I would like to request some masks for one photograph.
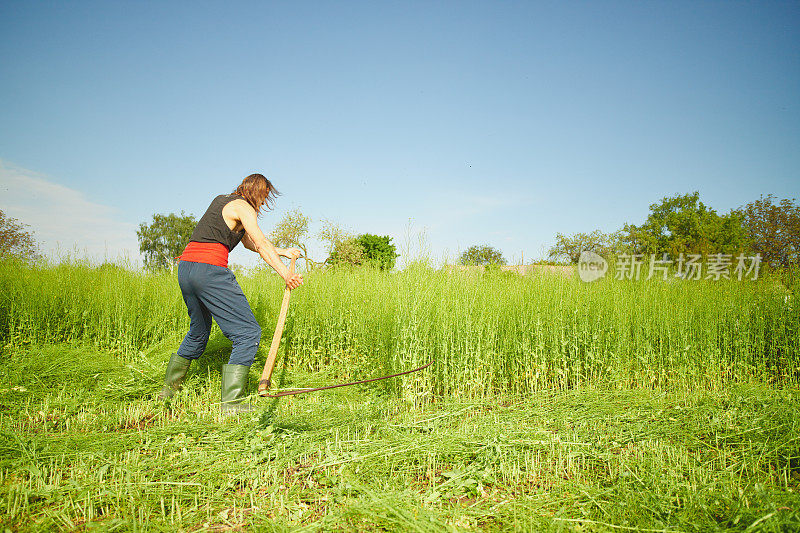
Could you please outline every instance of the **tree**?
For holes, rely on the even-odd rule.
[[[12,258],[26,260],[34,260],[40,258],[37,245],[33,237],[33,233],[24,229],[28,226],[13,218],[9,217],[0,209],[0,259],[7,259]]]
[[[193,215],[187,215],[182,211],[180,215],[172,213],[168,215],[154,214],[152,224],[141,223],[137,232],[140,251],[144,256],[145,268],[151,270],[168,269],[172,272],[176,263],[175,258],[181,254],[188,243],[197,222]]]
[[[759,253],[765,262],[776,268],[794,268],[800,264],[800,207],[791,199],[782,199],[777,205],[773,204],[774,196],[770,194],[746,205],[736,210],[742,219],[744,227],[751,242],[751,246],[754,253]]]
[[[303,214],[299,209],[294,209],[285,215],[283,219],[277,224],[270,235],[270,239],[276,246],[284,248],[295,247],[301,249],[307,265],[312,268],[318,266],[320,263],[309,258],[307,250],[306,237],[311,219]]]
[[[362,234],[355,241],[362,247],[365,260],[376,265],[382,270],[389,270],[394,267],[396,259],[399,255],[396,252],[396,247],[391,242],[391,237],[387,236],[379,236],[371,234]]]
[[[748,249],[748,239],[739,214],[732,212],[726,215],[718,215],[715,210],[707,207],[699,200],[699,192],[663,198],[661,202],[650,206],[650,213],[645,223],[640,226],[626,224],[623,230],[623,246],[633,253],[661,255],[665,253],[674,258],[682,253],[708,255],[717,253],[735,254]]]
[[[364,250],[353,235],[342,229],[339,225],[327,220],[323,222],[323,226],[318,235],[320,240],[326,242],[326,246],[329,256],[324,263],[334,265],[341,265],[345,264],[354,265],[359,265],[363,263],[364,259]]]
[[[473,245],[461,254],[458,262],[463,265],[505,265],[506,261],[503,257],[500,251],[488,245]]]
[[[549,251],[549,257],[553,260],[558,260],[565,259],[572,263],[578,263],[581,252],[586,251],[592,251],[604,257],[608,257],[618,252],[623,232],[619,231],[609,234],[604,233],[599,230],[596,230],[591,233],[577,233],[572,236],[568,236],[561,233],[557,233],[556,238],[556,243]]]

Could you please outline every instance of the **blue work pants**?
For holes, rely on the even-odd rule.
[[[209,338],[213,317],[226,337],[232,342],[232,350],[228,364],[252,366],[261,337],[261,329],[240,286],[232,272],[227,268],[215,265],[186,261],[180,261],[178,268],[179,285],[190,316],[190,328],[176,354],[188,359],[193,360],[199,358],[204,351]]]

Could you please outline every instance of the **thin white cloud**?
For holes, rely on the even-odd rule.
[[[118,220],[114,208],[92,202],[81,192],[56,183],[47,177],[32,171],[14,166],[0,160],[0,207],[7,215],[29,226],[42,251],[54,258],[67,254],[96,261],[115,261],[123,259],[136,263],[139,258],[136,225]]]

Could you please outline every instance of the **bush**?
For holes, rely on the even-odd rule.
[[[393,268],[397,257],[396,248],[391,242],[391,237],[387,236],[380,236],[369,234],[362,234],[355,240],[363,249],[365,261],[379,267],[382,270],[389,270]]]
[[[491,246],[485,244],[483,245],[473,245],[460,255],[459,262],[462,265],[474,266],[479,265],[504,265],[507,263],[500,251]]]

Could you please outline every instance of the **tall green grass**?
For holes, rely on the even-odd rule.
[[[209,531],[248,529],[268,531],[794,531],[800,523],[800,393],[798,389],[798,312],[793,295],[769,280],[745,283],[604,281],[590,284],[557,276],[451,275],[416,266],[395,274],[367,270],[316,272],[293,294],[276,378],[288,386],[383,374],[437,359],[431,370],[391,381],[277,400],[258,399],[254,416],[224,421],[219,414],[219,367],[230,349],[217,329],[205,356],[190,368],[183,390],[168,402],[154,401],[169,352],[176,349],[189,324],[175,277],[73,263],[47,267],[2,263],[0,271],[0,528],[18,531],[78,530]],[[276,276],[263,273],[239,278],[265,333],[257,365],[267,350],[284,286]]]
[[[124,364],[107,352],[79,346],[12,348],[0,362],[0,530],[25,531],[396,531],[400,532],[533,531],[798,531],[800,517],[800,389],[739,384],[721,391],[580,388],[478,399],[448,398],[413,409],[375,387],[353,387],[292,398],[258,400],[256,415],[223,422],[219,412],[219,369],[192,367],[184,388],[168,404],[151,399],[162,375],[164,353],[135,358]]]
[[[700,387],[718,390],[731,382],[750,381],[786,383],[798,381],[800,311],[791,293],[771,281],[616,281],[611,278],[590,284],[556,275],[518,276],[514,274],[452,275],[418,266],[394,273],[365,269],[308,273],[305,285],[293,292],[278,370],[326,371],[330,378],[364,378],[418,366],[435,358],[433,370],[387,384],[408,399],[425,402],[447,395],[482,397],[502,392],[516,393],[590,386],[616,387]],[[93,268],[75,263],[46,267],[0,262],[0,338],[6,346],[79,341],[118,353],[124,359],[156,346],[176,349],[189,324],[175,275],[135,273],[114,267]],[[284,286],[279,277],[263,272],[239,279],[264,332],[261,356],[269,344]],[[224,342],[218,330],[211,344]]]

